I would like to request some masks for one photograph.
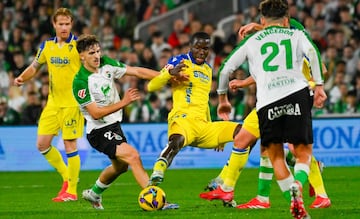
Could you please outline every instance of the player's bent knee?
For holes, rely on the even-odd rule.
[[[46,153],[51,147],[51,145],[50,144],[44,145],[46,144],[37,143],[37,145],[36,145],[39,152],[42,153]]]
[[[237,134],[240,132],[242,125],[240,124],[238,124],[235,129],[233,134],[233,138],[236,139]]]

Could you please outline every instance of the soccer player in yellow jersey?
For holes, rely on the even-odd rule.
[[[57,196],[52,200],[56,202],[73,201],[77,201],[77,186],[80,168],[80,158],[77,150],[76,139],[83,135],[84,121],[77,103],[72,93],[72,82],[75,75],[78,71],[80,67],[80,60],[79,55],[76,49],[76,37],[70,32],[73,24],[73,16],[69,9],[63,8],[59,8],[53,16],[52,23],[56,33],[56,36],[42,42],[34,60],[18,77],[14,79],[14,84],[19,86],[32,79],[40,69],[42,65],[47,64],[49,76],[49,91],[48,100],[39,120],[37,136],[37,147],[40,152],[45,158],[59,173],[64,181],[61,189]],[[67,165],[63,160],[61,155],[57,148],[51,145],[54,136],[56,136],[61,129],[67,157]]]
[[[167,65],[161,70],[161,74],[150,81],[148,85],[149,92],[157,90],[163,87],[173,75],[175,76],[181,73],[188,76],[188,80],[176,85],[172,85],[173,97],[173,108],[168,116],[168,143],[159,156],[153,168],[153,172],[150,178],[149,185],[157,185],[163,181],[165,170],[170,166],[173,159],[182,148],[187,145],[206,149],[221,147],[226,143],[232,141],[234,137],[242,126],[236,122],[226,121],[211,122],[210,118],[208,101],[211,88],[212,78],[212,69],[205,61],[210,49],[210,39],[209,35],[203,32],[198,32],[191,37],[189,53],[180,55],[170,58]],[[239,156],[248,155],[248,149],[237,150],[234,146],[233,153]]]

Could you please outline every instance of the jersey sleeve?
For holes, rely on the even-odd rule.
[[[161,73],[149,81],[148,85],[147,86],[149,92],[153,92],[157,90],[159,90],[165,86],[170,78],[171,78],[171,74],[170,76],[168,69],[165,67],[159,72]]]
[[[46,43],[46,41],[43,41],[40,45],[38,49],[37,53],[35,57],[35,61],[39,63],[39,64],[43,64],[46,63],[46,59],[44,51]]]
[[[318,54],[317,48],[314,46],[312,41],[309,37],[308,35],[301,31],[300,33],[299,42],[300,48],[304,55],[308,59],[312,73],[312,75],[316,84],[323,84],[323,76],[322,69],[321,60]]]
[[[80,80],[76,80],[76,78],[73,82],[73,94],[76,100],[81,107],[85,106],[92,102],[90,92],[88,87],[86,81]]]
[[[245,43],[249,38],[247,38],[240,42],[240,43],[235,49],[225,60],[220,67],[218,73],[218,86],[217,93],[219,94],[223,94],[227,93],[228,89],[229,79],[230,74],[233,72],[246,60]]]
[[[181,62],[181,60],[186,59],[188,58],[183,54],[179,54],[181,55],[175,56],[170,58],[165,66],[160,72],[160,74],[152,79],[148,84],[148,88],[147,86],[149,92],[153,92],[157,90],[159,90],[166,85],[168,81],[171,77],[169,70]]]
[[[111,57],[106,56],[102,56],[104,57],[101,57],[101,66],[108,65],[112,66],[114,71],[113,74],[114,74],[114,78],[121,78],[126,72],[126,65],[123,63],[110,58]]]
[[[290,18],[290,26],[292,29],[296,29],[302,31],[305,35],[310,41],[310,42],[313,46],[315,49],[317,57],[320,61],[321,62],[321,56],[319,50],[312,40],[311,37],[302,24],[296,20],[292,18],[291,20]],[[323,73],[321,68],[321,81],[322,80],[323,82],[324,78]],[[309,58],[305,56],[306,61],[309,61]],[[305,74],[305,76],[307,79],[310,77]],[[304,67],[305,65],[307,63],[304,63]],[[320,67],[321,67],[321,63],[320,63]]]

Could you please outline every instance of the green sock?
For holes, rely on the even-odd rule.
[[[268,202],[270,193],[272,180],[273,176],[273,168],[269,158],[264,156],[261,156],[260,162],[258,184],[258,196],[257,196],[260,200],[264,202]]]
[[[295,180],[299,181],[302,185],[303,186],[308,180],[308,176],[310,171],[310,167],[306,164],[302,163],[296,163],[294,167],[294,170]]]
[[[99,195],[103,193],[108,187],[110,187],[111,184],[107,185],[103,183],[98,179],[97,179],[96,183],[93,185],[92,190],[95,193]]]
[[[281,191],[283,192],[283,195],[288,202],[292,201],[291,200],[290,191],[290,187],[293,182],[294,182],[294,178],[292,174],[290,174],[289,177],[286,178],[282,180],[277,180],[279,186]]]

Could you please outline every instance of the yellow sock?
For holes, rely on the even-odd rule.
[[[77,194],[77,186],[79,177],[80,167],[80,157],[77,150],[72,152],[67,154],[68,162],[68,171],[69,175],[68,179],[69,183],[68,186],[67,193],[73,194]]]
[[[242,170],[246,164],[248,159],[249,151],[250,146],[245,149],[238,149],[234,147],[230,156],[229,160],[229,164],[227,170],[227,174],[222,187],[225,191],[228,190],[233,190]]]
[[[167,161],[165,159],[161,158],[159,158],[154,165],[153,170],[154,172],[157,171],[165,172],[167,168]]]
[[[227,162],[223,167],[223,168],[217,178],[222,179],[220,180],[224,181],[227,175],[228,171],[229,159]]]
[[[316,160],[313,155],[311,159],[310,169],[309,178],[308,177],[309,182],[313,187],[316,195],[325,195],[326,193],[324,186],[323,181],[321,174],[320,169]]]
[[[68,173],[66,164],[64,162],[62,157],[60,153],[56,147],[50,146],[50,147],[47,151],[41,152],[44,156],[45,158],[50,164],[53,167],[58,171],[61,176],[64,182],[68,180]]]

